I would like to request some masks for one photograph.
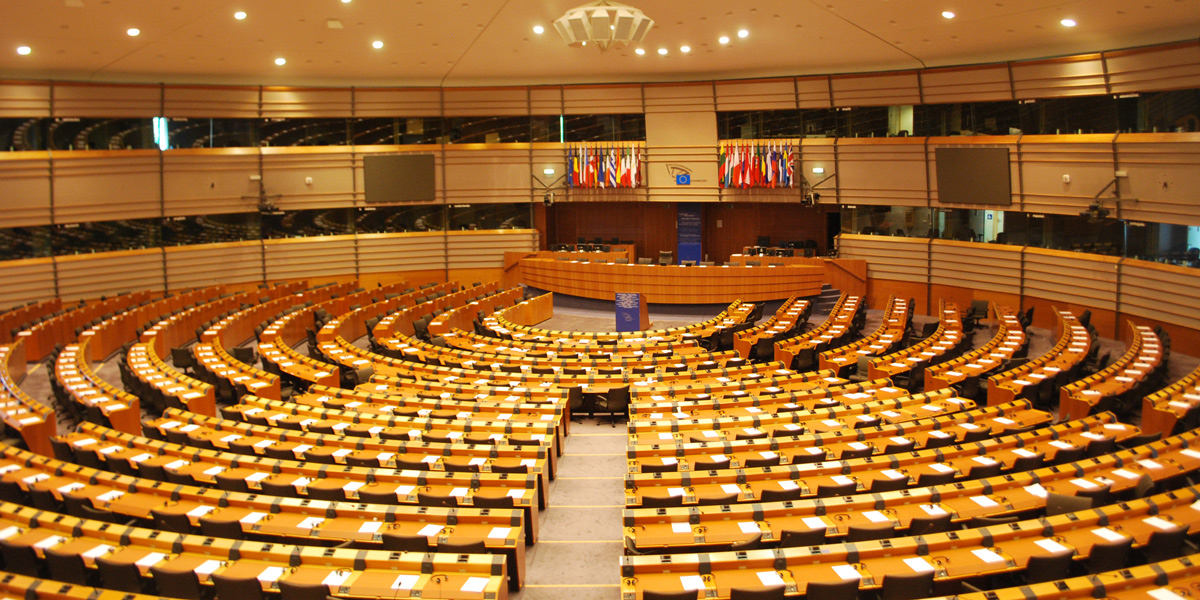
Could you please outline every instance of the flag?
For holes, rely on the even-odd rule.
[[[724,188],[724,176],[726,161],[726,157],[725,146],[723,145],[719,147],[718,154],[718,179],[719,187]]]
[[[611,147],[608,151],[608,171],[609,187],[617,187],[617,172],[616,149]]]
[[[775,162],[775,156],[773,143],[770,143],[767,148],[767,155],[765,181],[769,187],[774,188],[776,180],[774,164]]]

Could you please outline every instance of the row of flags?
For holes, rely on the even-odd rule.
[[[567,147],[567,186],[573,188],[635,188],[640,186],[642,177],[640,149],[636,145],[606,144],[602,147],[583,144],[578,144]]]
[[[749,142],[727,142],[720,147],[718,158],[718,180],[720,188],[785,187],[794,187],[795,181],[791,145],[784,142],[753,143]]]

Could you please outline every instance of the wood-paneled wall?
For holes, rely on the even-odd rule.
[[[422,282],[465,276],[477,279],[500,280],[505,252],[537,250],[540,233],[529,230],[427,232],[314,237],[186,246],[64,256],[52,258],[0,261],[0,311],[33,300],[44,300],[58,295],[66,301],[132,290],[172,290],[226,284],[252,283],[290,279],[317,281],[344,280],[357,277],[367,280],[392,281],[399,275],[413,274]]]
[[[962,306],[976,299],[993,301],[1021,309],[1035,307],[1035,327],[1054,327],[1052,306],[1077,312],[1092,310],[1092,321],[1102,336],[1124,339],[1129,335],[1125,320],[1166,327],[1172,336],[1177,350],[1193,356],[1200,352],[1200,306],[1194,300],[1200,293],[1200,269],[1089,254],[1024,247],[937,240],[921,240],[876,236],[842,235],[839,240],[840,257],[867,260],[871,306],[879,306],[890,294],[917,297],[919,306],[935,306],[938,299],[952,300]]]

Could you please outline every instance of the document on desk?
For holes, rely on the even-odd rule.
[[[703,577],[699,575],[683,575],[685,576],[680,576],[681,584],[684,589],[693,591],[706,589]]]
[[[461,591],[472,593],[482,593],[490,579],[489,578],[483,577],[469,577],[461,588]]]
[[[405,574],[400,574],[390,586],[392,590],[411,590],[415,585],[419,579],[419,575]]]

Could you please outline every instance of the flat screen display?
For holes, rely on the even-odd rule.
[[[1008,206],[1012,204],[1009,148],[966,148],[940,147],[935,149],[938,199],[941,204],[966,204],[1000,206]]]
[[[364,191],[366,203],[396,203],[429,202],[435,201],[435,169],[434,156],[430,154],[378,154],[364,156]]]

